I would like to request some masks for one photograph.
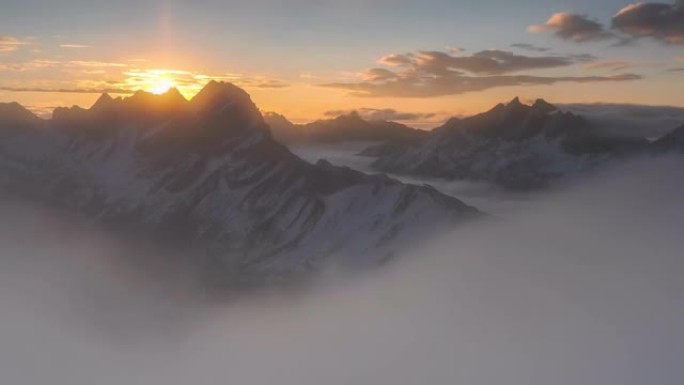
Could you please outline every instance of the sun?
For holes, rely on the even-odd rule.
[[[155,94],[163,94],[167,92],[167,91],[172,88],[177,86],[174,80],[167,78],[161,78],[152,83],[148,88],[148,91]]]

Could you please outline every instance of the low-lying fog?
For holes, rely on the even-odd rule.
[[[0,383],[9,385],[256,384],[307,385],[333,384],[594,385],[678,385],[684,383],[684,252],[684,200],[683,159],[666,158],[629,164],[583,182],[570,189],[544,196],[502,218],[461,228],[428,245],[419,245],[403,258],[377,272],[351,278],[330,271],[304,291],[250,295],[221,304],[206,300],[202,285],[193,272],[179,263],[164,263],[166,255],[160,256],[35,208],[7,203],[0,208],[0,320]]]
[[[445,194],[453,196],[468,204],[494,215],[506,215],[523,208],[528,204],[536,199],[536,193],[506,193],[489,184],[464,181],[450,181],[439,179],[431,179],[400,175],[390,174],[390,176],[403,182],[421,185],[428,184]],[[376,158],[357,155],[363,150],[377,143],[369,142],[346,142],[337,144],[293,145],[289,149],[298,156],[312,163],[316,163],[319,159],[324,159],[337,166],[346,166],[369,174],[378,173],[370,166]]]

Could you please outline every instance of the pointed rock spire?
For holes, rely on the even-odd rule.
[[[503,110],[504,115],[508,117],[513,116],[520,116],[530,110],[529,106],[525,105],[521,102],[519,97],[516,97],[508,103]]]
[[[191,106],[194,110],[202,113],[213,112],[229,111],[233,117],[242,121],[247,121],[263,123],[263,118],[259,110],[247,92],[231,83],[219,82],[211,80],[190,102]]]
[[[169,88],[166,92],[161,95],[164,99],[168,101],[184,103],[188,101],[187,100],[182,94],[177,87],[173,87]]]
[[[544,114],[553,112],[558,110],[559,109],[555,106],[547,102],[543,99],[537,99],[533,106],[534,109]]]
[[[196,95],[192,98],[191,102],[197,109],[210,109],[225,106],[226,104],[251,102],[251,99],[247,92],[231,83],[219,82],[212,80]]]
[[[11,103],[0,103],[0,123],[12,123],[33,124],[39,122],[40,118],[24,107],[18,103],[13,102]]]
[[[115,101],[108,93],[103,93],[98,99],[91,107],[90,110],[97,111],[99,111],[110,108],[113,105]]]

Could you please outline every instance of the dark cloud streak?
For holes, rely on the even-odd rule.
[[[361,108],[360,109],[350,110],[338,110],[328,111],[324,113],[325,116],[334,118],[343,115],[347,115],[353,112],[355,112],[364,119],[372,121],[414,121],[424,119],[429,119],[434,117],[438,114],[432,113],[402,112],[394,109],[385,109]]]
[[[529,51],[536,52],[547,52],[551,50],[550,48],[543,47],[539,47],[532,44],[524,43],[515,43],[517,44],[512,44],[511,47]]]

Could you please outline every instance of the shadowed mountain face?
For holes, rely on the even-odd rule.
[[[462,179],[491,182],[508,189],[525,190],[546,187],[554,180],[566,175],[586,170],[609,160],[645,151],[649,146],[648,140],[611,137],[601,134],[589,121],[572,113],[562,111],[540,99],[533,106],[524,105],[517,98],[506,105],[500,104],[488,112],[465,119],[452,119],[443,126],[436,129],[424,140],[402,145],[385,144],[369,148],[362,154],[378,158],[372,165],[382,171],[451,179]]]
[[[322,120],[302,125],[297,125],[290,122],[282,115],[271,113],[266,114],[265,118],[272,130],[274,137],[282,143],[295,144],[309,143],[314,144],[330,144],[348,141],[389,141],[401,143],[407,141],[411,141],[425,137],[427,132],[411,128],[400,123],[384,121],[365,121],[356,111],[333,119]]]
[[[337,168],[323,162],[312,165],[298,158],[272,138],[268,126],[246,92],[230,84],[211,82],[191,101],[185,100],[175,89],[161,96],[140,92],[127,99],[114,99],[104,94],[91,109],[57,109],[51,122],[23,117],[15,122],[0,115],[4,135],[0,141],[0,186],[4,192],[17,194],[64,207],[106,224],[157,236],[200,249],[218,259],[226,270],[280,274],[307,270],[334,256],[351,265],[372,265],[392,255],[410,242],[479,215],[476,210],[431,188],[406,185],[383,176],[370,176],[345,168]]]
[[[2,120],[2,124],[3,128],[20,127],[28,127],[39,124],[40,119],[28,110],[17,103],[0,103],[0,117]]]
[[[684,152],[684,124],[682,126],[674,130],[653,143],[653,145],[657,151],[673,151]]]

